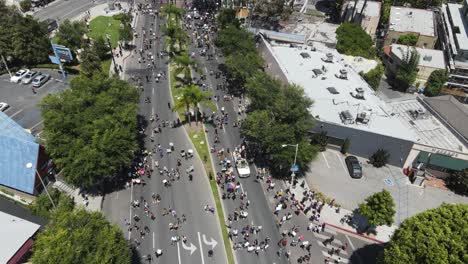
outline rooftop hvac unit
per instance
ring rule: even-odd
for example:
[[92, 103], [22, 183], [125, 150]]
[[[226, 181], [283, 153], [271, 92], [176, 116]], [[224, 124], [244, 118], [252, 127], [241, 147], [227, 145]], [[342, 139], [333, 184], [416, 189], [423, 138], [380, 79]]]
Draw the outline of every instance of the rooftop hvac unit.
[[322, 58], [322, 61], [329, 63], [333, 63], [333, 55], [332, 53], [328, 53], [327, 52], [326, 57]]
[[425, 55], [423, 58], [424, 61], [428, 61], [428, 62], [432, 61], [432, 56], [430, 55]]
[[340, 74], [335, 74], [336, 77], [342, 79], [348, 79], [347, 76], [347, 70], [345, 69], [341, 69], [339, 73]]
[[365, 112], [361, 112], [360, 114], [359, 112], [356, 118], [356, 122], [358, 122], [364, 124], [368, 124], [370, 119], [368, 114]]
[[340, 112], [340, 118], [343, 124], [352, 124], [354, 123], [353, 118], [353, 117], [350, 112], [349, 110], [345, 110], [345, 111]]

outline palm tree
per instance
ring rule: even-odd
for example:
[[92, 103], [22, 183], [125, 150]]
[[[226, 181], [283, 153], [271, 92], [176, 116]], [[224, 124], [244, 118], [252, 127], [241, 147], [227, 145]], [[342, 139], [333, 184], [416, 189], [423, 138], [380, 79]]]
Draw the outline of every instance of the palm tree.
[[180, 19], [184, 12], [185, 11], [181, 8], [176, 7], [174, 4], [167, 4], [163, 6], [162, 11], [161, 9], [162, 14], [170, 16], [170, 15], [174, 15], [175, 19], [178, 20]]
[[208, 101], [208, 97], [212, 94], [210, 92], [202, 91], [198, 86], [194, 85], [188, 85], [183, 88], [182, 94], [180, 98], [176, 103], [175, 105], [175, 109], [186, 109], [186, 111], [188, 115], [189, 124], [191, 123], [189, 110], [190, 112], [190, 106], [193, 106], [195, 114], [196, 122], [197, 124], [198, 122], [198, 104], [204, 102]]
[[186, 34], [178, 25], [173, 22], [168, 21], [166, 25], [164, 26], [162, 30], [167, 36], [166, 40], [166, 44], [169, 48], [169, 53], [170, 51], [171, 56], [176, 53], [180, 51], [183, 45], [187, 42], [188, 38]]
[[181, 74], [184, 76], [182, 77], [183, 83], [190, 83], [192, 79], [191, 76], [191, 69], [197, 67], [197, 62], [194, 60], [192, 60], [187, 52], [182, 52], [182, 53], [174, 58], [174, 63], [176, 64], [175, 75], [177, 77]]

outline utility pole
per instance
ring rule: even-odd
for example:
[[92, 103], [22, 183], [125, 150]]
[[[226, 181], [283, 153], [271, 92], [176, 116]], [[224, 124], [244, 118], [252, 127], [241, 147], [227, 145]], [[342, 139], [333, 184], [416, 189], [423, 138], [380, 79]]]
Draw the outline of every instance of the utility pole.
[[1, 54], [1, 58], [11, 78], [12, 76], [12, 75], [11, 71], [10, 71], [6, 61], [3, 55], [4, 54]]

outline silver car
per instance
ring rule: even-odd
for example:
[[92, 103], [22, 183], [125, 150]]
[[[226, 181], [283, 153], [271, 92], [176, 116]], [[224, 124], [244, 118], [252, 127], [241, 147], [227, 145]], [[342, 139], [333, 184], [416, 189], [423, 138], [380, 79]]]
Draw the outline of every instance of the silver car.
[[47, 82], [50, 78], [51, 77], [50, 74], [44, 74], [40, 73], [39, 75], [35, 77], [32, 81], [32, 86], [37, 88], [40, 87]]
[[21, 80], [22, 84], [27, 84], [31, 83], [34, 78], [39, 74], [37, 71], [31, 71], [27, 73]]

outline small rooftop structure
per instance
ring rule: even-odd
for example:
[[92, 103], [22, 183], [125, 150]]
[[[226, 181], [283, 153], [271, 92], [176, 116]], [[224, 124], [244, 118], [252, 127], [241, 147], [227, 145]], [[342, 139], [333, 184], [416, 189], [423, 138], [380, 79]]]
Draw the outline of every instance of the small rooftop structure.
[[[290, 83], [295, 83], [303, 87], [306, 95], [314, 101], [311, 111], [312, 115], [319, 120], [370, 132], [411, 141], [415, 141], [418, 137], [413, 132], [403, 124], [399, 118], [391, 115], [392, 111], [384, 101], [380, 99], [356, 71], [343, 62], [342, 57], [336, 50], [324, 47], [311, 52], [310, 47], [295, 48], [288, 45], [270, 44], [270, 50]], [[328, 70], [319, 76], [314, 78], [313, 69], [322, 69], [324, 67]], [[326, 57], [329, 53], [333, 55], [332, 62], [325, 62]], [[311, 58], [305, 59], [300, 55], [305, 52], [309, 54]]]
[[448, 31], [451, 45], [452, 45], [452, 52], [457, 56], [459, 50], [468, 50], [468, 34], [467, 36], [468, 28], [468, 23], [463, 13], [464, 6], [460, 4], [448, 3], [445, 5], [443, 5], [442, 10], [445, 14], [444, 18], [447, 19], [450, 17], [450, 22], [452, 23], [447, 22], [447, 25], [452, 25], [453, 29]]
[[33, 242], [32, 238], [39, 229], [40, 225], [33, 223], [23, 219], [0, 211], [0, 221], [1, 233], [2, 239], [0, 239], [0, 263], [16, 263], [21, 260], [23, 256], [31, 247]]
[[314, 42], [317, 42], [322, 43], [330, 47], [335, 47], [337, 43], [336, 35], [336, 31], [339, 26], [339, 25], [323, 22], [322, 23], [308, 24], [310, 32], [307, 36], [307, 38], [306, 42], [310, 45]]
[[389, 24], [389, 30], [393, 31], [402, 32], [411, 32], [416, 33], [427, 36], [436, 36], [435, 28], [434, 23], [434, 15], [433, 11], [426, 10], [422, 9], [411, 8], [405, 7], [398, 7], [392, 6], [390, 11]]
[[294, 43], [301, 44], [305, 43], [305, 39], [306, 39], [304, 35], [293, 34], [274, 31], [267, 30], [256, 28], [248, 28], [249, 31], [256, 35], [261, 34], [267, 39], [283, 42], [290, 43]]
[[419, 60], [419, 65], [427, 67], [441, 69], [445, 69], [446, 67], [444, 52], [440, 50], [431, 49], [427, 49], [415, 47], [411, 47], [404, 45], [397, 44], [393, 44], [389, 47], [391, 47], [390, 52], [394, 54], [398, 58], [402, 61], [404, 54], [407, 54], [408, 49], [416, 49], [420, 57]]
[[[37, 165], [39, 152], [39, 145], [35, 142], [35, 138], [23, 128], [4, 113], [0, 111], [0, 184], [29, 194], [34, 194], [35, 177], [36, 173], [35, 169]], [[33, 168], [27, 168], [26, 164], [31, 163], [33, 164]]]

